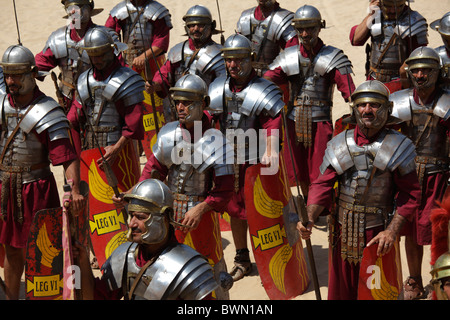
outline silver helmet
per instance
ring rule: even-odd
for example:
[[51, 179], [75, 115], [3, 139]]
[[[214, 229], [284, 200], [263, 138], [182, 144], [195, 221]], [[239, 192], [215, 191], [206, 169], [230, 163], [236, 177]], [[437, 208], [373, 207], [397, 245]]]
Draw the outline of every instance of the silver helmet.
[[[417, 88], [427, 88], [432, 86], [436, 84], [440, 71], [440, 58], [438, 53], [433, 49], [429, 47], [423, 46], [417, 48], [411, 52], [409, 56], [405, 61], [406, 65], [405, 69], [409, 78], [410, 78], [413, 84]], [[427, 69], [431, 69], [430, 73], [427, 76], [426, 81], [422, 82], [413, 75], [413, 71], [420, 68]]]
[[203, 109], [207, 107], [209, 104], [208, 88], [204, 80], [198, 76], [191, 74], [187, 74], [182, 77], [176, 82], [175, 86], [170, 88], [169, 90], [174, 101], [188, 101], [193, 102], [188, 106], [189, 112], [185, 119], [186, 122], [192, 122], [197, 121], [202, 119], [203, 113]]
[[[17, 75], [22, 75], [21, 79], [22, 87], [18, 90], [18, 94], [22, 95], [26, 94], [30, 92], [34, 89], [36, 85], [35, 76], [40, 75], [37, 69], [34, 56], [32, 52], [27, 48], [21, 45], [13, 45], [8, 47], [3, 55], [2, 59], [0, 64], [3, 69], [4, 75], [6, 80], [6, 75], [12, 74]], [[37, 75], [33, 75], [34, 72]]]
[[189, 31], [189, 26], [197, 24], [200, 25], [204, 25], [204, 29], [202, 34], [199, 40], [203, 42], [207, 41], [211, 36], [213, 34], [217, 34], [223, 32], [216, 29], [216, 21], [212, 19], [212, 15], [210, 11], [207, 7], [200, 5], [196, 5], [188, 9], [182, 20], [185, 22], [185, 30], [188, 36], [193, 40], [195, 40], [194, 35]]
[[443, 289], [445, 281], [449, 281], [450, 277], [450, 252], [446, 252], [440, 256], [435, 262], [430, 272], [432, 276], [431, 282], [435, 289], [435, 292], [438, 300], [450, 300], [450, 297]]
[[[167, 236], [169, 228], [167, 221], [169, 222], [173, 220], [173, 198], [172, 193], [168, 187], [162, 182], [156, 179], [148, 179], [140, 182], [132, 189], [132, 191], [124, 196], [124, 201], [128, 203], [128, 208], [129, 212], [144, 212], [149, 214], [149, 216], [145, 222], [146, 230], [142, 233], [141, 238], [142, 242], [148, 244], [154, 244], [161, 243]], [[131, 230], [129, 230], [128, 237], [130, 240]]]
[[222, 49], [222, 56], [225, 60], [230, 59], [241, 59], [241, 69], [239, 73], [239, 77], [245, 77], [249, 75], [252, 70], [252, 65], [253, 55], [252, 44], [249, 39], [244, 36], [240, 34], [234, 34], [227, 38]]
[[[79, 18], [83, 22], [88, 22], [91, 17], [96, 15], [102, 12], [104, 10], [101, 8], [94, 8], [94, 0], [61, 0], [61, 2], [64, 6], [67, 15], [62, 18], [66, 18], [65, 19], [69, 18], [73, 20]], [[76, 24], [76, 20], [71, 23]]]
[[388, 123], [396, 122], [395, 119], [390, 117], [392, 112], [393, 103], [389, 101], [389, 97], [390, 93], [387, 87], [382, 82], [375, 80], [368, 80], [359, 85], [352, 94], [350, 106], [352, 109], [352, 117], [361, 130], [366, 128], [358, 108], [359, 105], [369, 103], [373, 103], [379, 105], [379, 107], [375, 115], [375, 118], [372, 122], [372, 129], [380, 129]]
[[442, 18], [434, 21], [430, 24], [430, 27], [435, 30], [439, 32], [445, 45], [446, 49], [450, 51], [450, 12], [447, 12]]
[[[313, 6], [309, 5], [304, 5], [295, 12], [292, 24], [297, 31], [299, 36], [299, 40], [303, 43], [309, 45], [314, 45], [318, 37], [320, 30], [326, 26], [326, 22], [322, 18], [320, 13], [318, 9]], [[313, 27], [313, 31], [310, 39], [304, 39], [301, 35], [300, 31], [304, 29], [308, 29]]]

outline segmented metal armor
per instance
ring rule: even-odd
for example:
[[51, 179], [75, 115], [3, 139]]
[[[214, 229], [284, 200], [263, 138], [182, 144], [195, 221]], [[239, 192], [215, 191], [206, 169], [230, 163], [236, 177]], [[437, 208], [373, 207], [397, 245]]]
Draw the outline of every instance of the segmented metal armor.
[[125, 67], [120, 67], [107, 78], [103, 81], [96, 80], [93, 76], [93, 69], [89, 69], [80, 76], [78, 82], [78, 90], [81, 102], [86, 107], [87, 115], [87, 120], [92, 124], [86, 127], [86, 139], [84, 145], [85, 150], [97, 147], [92, 135], [94, 132], [101, 147], [115, 144], [122, 135], [122, 128], [123, 124], [114, 102], [121, 100], [125, 107], [131, 106], [144, 100], [143, 93], [145, 87], [145, 83], [141, 76], [129, 68]]
[[154, 21], [158, 19], [164, 19], [166, 24], [170, 28], [172, 28], [171, 17], [168, 9], [163, 5], [156, 1], [151, 1], [143, 7], [136, 7], [128, 0], [120, 3], [111, 10], [110, 15], [120, 20], [126, 20], [127, 22], [123, 30], [123, 37], [122, 42], [128, 45], [128, 49], [124, 51], [123, 55], [128, 65], [132, 65], [133, 60], [151, 47], [151, 40], [153, 36], [153, 25], [148, 21]]
[[393, 182], [393, 171], [398, 170], [401, 175], [407, 174], [415, 169], [415, 148], [411, 140], [396, 131], [384, 129], [373, 143], [358, 147], [354, 139], [354, 130], [347, 130], [339, 134], [328, 143], [323, 162], [320, 169], [323, 174], [329, 165], [339, 174], [338, 219], [342, 226], [341, 247], [342, 258], [356, 263], [360, 260], [365, 246], [364, 229], [371, 228], [382, 225], [387, 226], [389, 215], [393, 214], [395, 190]]
[[[218, 287], [218, 283], [214, 279], [213, 271], [207, 260], [197, 252], [188, 246], [181, 244], [176, 244], [165, 249], [154, 262], [145, 270], [134, 291], [134, 298], [142, 300], [174, 300], [178, 299], [187, 300], [201, 300]], [[129, 289], [133, 284], [141, 270], [136, 261], [136, 257], [137, 243], [128, 242], [119, 246], [111, 255], [102, 267], [103, 277], [101, 278], [106, 279], [111, 290], [123, 288], [124, 283]], [[124, 290], [127, 294], [129, 290]]]
[[255, 70], [261, 75], [268, 70], [268, 66], [276, 57], [280, 53], [281, 49], [277, 43], [281, 38], [286, 42], [297, 36], [296, 32], [291, 23], [294, 15], [293, 12], [283, 9], [274, 10], [265, 20], [261, 21], [257, 20], [254, 14], [256, 7], [243, 11], [237, 23], [237, 32], [247, 37], [252, 43], [255, 56], [255, 60], [253, 63]]

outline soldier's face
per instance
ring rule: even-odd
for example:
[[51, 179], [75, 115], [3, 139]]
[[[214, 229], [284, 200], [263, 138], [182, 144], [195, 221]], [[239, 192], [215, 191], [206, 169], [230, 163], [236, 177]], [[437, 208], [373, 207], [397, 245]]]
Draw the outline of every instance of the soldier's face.
[[416, 81], [419, 86], [423, 86], [427, 81], [432, 70], [431, 68], [419, 68], [411, 70], [412, 74], [414, 77]]
[[131, 219], [129, 223], [129, 240], [137, 243], [141, 243], [142, 241], [142, 237], [143, 233], [147, 230], [145, 223], [149, 217], [149, 213], [139, 212], [130, 212], [131, 216]]
[[201, 41], [203, 33], [205, 32], [205, 24], [192, 24], [188, 26], [190, 36], [194, 39], [193, 40]]
[[405, 6], [404, 4], [400, 5], [394, 6], [383, 5], [382, 9], [385, 16], [388, 20], [395, 20], [402, 12]]
[[178, 117], [179, 122], [189, 128], [193, 127], [195, 121], [201, 120], [203, 112], [202, 102], [198, 101], [192, 101], [180, 100], [176, 101], [176, 105]]
[[380, 109], [380, 105], [376, 103], [362, 103], [357, 106], [357, 109], [360, 116], [360, 120], [366, 129], [374, 129], [379, 120], [377, 114], [378, 110]]
[[11, 95], [14, 96], [24, 95], [29, 93], [33, 90], [35, 86], [34, 73], [30, 72], [22, 74], [4, 74], [5, 82]]
[[225, 61], [226, 67], [230, 75], [233, 79], [242, 79], [246, 78], [251, 71], [252, 66], [251, 65], [251, 59], [249, 58], [226, 58]]

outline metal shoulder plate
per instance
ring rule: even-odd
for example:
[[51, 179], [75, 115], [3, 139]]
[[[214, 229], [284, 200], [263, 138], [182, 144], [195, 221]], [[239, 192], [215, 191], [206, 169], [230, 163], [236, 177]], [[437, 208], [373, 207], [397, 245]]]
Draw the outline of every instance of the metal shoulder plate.
[[187, 41], [184, 41], [177, 44], [170, 49], [167, 57], [169, 61], [173, 64], [177, 63], [183, 60], [183, 51], [184, 51], [186, 47], [190, 50], [188, 44], [187, 46]]
[[292, 46], [287, 48], [283, 51], [279, 53], [279, 54], [269, 66], [269, 69], [273, 70], [280, 67], [287, 76], [291, 76], [300, 74], [300, 49], [299, 45], [295, 45], [297, 46]]
[[188, 246], [183, 244], [177, 244], [176, 246], [167, 248], [149, 268], [149, 272], [153, 274], [152, 279], [145, 293], [144, 298], [151, 300], [172, 300], [176, 299], [189, 300], [201, 300], [214, 290], [218, 288], [218, 283], [215, 281], [212, 268], [204, 257], [196, 251]]
[[20, 126], [24, 132], [29, 133], [34, 127], [38, 134], [54, 125], [59, 125], [58, 122], [63, 121], [68, 129], [68, 123], [63, 111], [59, 105], [53, 98], [46, 96], [39, 100], [23, 120]]
[[5, 94], [6, 94], [6, 85], [4, 77], [3, 69], [0, 66], [0, 95]]
[[450, 91], [446, 89], [443, 93], [439, 98], [434, 108], [433, 113], [441, 118], [445, 120], [448, 120], [450, 116]]
[[207, 107], [211, 114], [213, 114], [222, 113], [224, 109], [224, 91], [225, 85], [229, 84], [228, 83], [228, 79], [227, 76], [223, 76], [215, 79], [214, 80], [209, 86], [208, 90], [208, 94], [210, 98], [210, 105]]
[[249, 117], [260, 114], [264, 110], [272, 117], [276, 116], [281, 110], [285, 105], [282, 99], [282, 94], [279, 87], [272, 82], [263, 78], [259, 77], [255, 77], [251, 83], [249, 84], [249, 88], [241, 107], [241, 112], [245, 115]]
[[334, 69], [339, 70], [341, 74], [345, 74], [352, 73], [352, 65], [346, 54], [344, 54], [342, 50], [331, 46], [323, 46], [319, 52], [315, 60], [314, 71], [323, 76], [328, 73]]
[[392, 116], [397, 118], [403, 121], [410, 121], [412, 118], [411, 105], [410, 101], [411, 97], [412, 89], [402, 89], [404, 90], [397, 91], [389, 95], [389, 99], [393, 104]]
[[201, 174], [209, 168], [214, 167], [216, 176], [220, 176], [234, 173], [233, 165], [234, 159], [234, 150], [232, 146], [221, 132], [222, 131], [212, 128], [205, 131], [201, 139], [198, 140], [194, 145], [194, 150], [192, 162], [195, 169]]
[[82, 73], [78, 78], [77, 83], [77, 90], [79, 98], [81, 103], [86, 104], [86, 103], [90, 97], [89, 86], [88, 82], [89, 76], [93, 69], [91, 68]]
[[212, 70], [219, 74], [226, 74], [226, 69], [224, 60], [221, 55], [221, 51], [222, 45], [214, 43], [207, 46], [200, 52], [196, 66], [197, 70], [202, 74], [207, 73]]
[[245, 36], [250, 36], [252, 32], [251, 27], [251, 18], [253, 15], [256, 7], [252, 7], [254, 8], [247, 9], [242, 12], [240, 18], [238, 19], [236, 31], [241, 34]]
[[324, 156], [323, 161], [320, 167], [320, 172], [324, 173], [327, 167], [331, 165], [338, 175], [342, 175], [345, 171], [354, 166], [354, 162], [347, 144], [347, 137], [353, 137], [354, 129], [344, 131], [337, 135], [328, 142], [327, 145]]
[[110, 14], [111, 16], [116, 18], [119, 20], [124, 20], [129, 17], [129, 13], [127, 9], [127, 1], [122, 1], [111, 9]]
[[103, 92], [103, 97], [110, 101], [117, 101], [122, 100], [125, 106], [133, 105], [140, 102], [144, 100], [143, 92], [145, 89], [145, 83], [142, 77], [136, 72], [130, 68], [126, 67], [120, 67], [111, 77]]
[[280, 9], [275, 12], [271, 26], [269, 30], [268, 29], [268, 34], [267, 38], [273, 41], [277, 41], [282, 38], [287, 41], [296, 36], [296, 30], [292, 27], [291, 23], [294, 16], [294, 13], [285, 9]]
[[[170, 27], [172, 26], [170, 16], [169, 10], [163, 5], [156, 1], [151, 1], [146, 7], [144, 11], [144, 17], [149, 20], [155, 21], [155, 20], [164, 18], [166, 21], [166, 23], [169, 22], [168, 26]], [[126, 20], [129, 16], [129, 12], [134, 12], [138, 9], [128, 1], [123, 1], [115, 6], [110, 12], [110, 15], [120, 20]]]
[[66, 27], [61, 27], [52, 33], [49, 37], [44, 47], [42, 52], [46, 52], [49, 47], [56, 58], [58, 59], [66, 57], [68, 55], [66, 39], [67, 32], [68, 28]]
[[[400, 19], [398, 28], [395, 28], [395, 32], [403, 39], [410, 36], [416, 36], [420, 39], [422, 37], [427, 37], [428, 25], [426, 19], [420, 14], [416, 11], [412, 10], [410, 14], [406, 14]], [[419, 41], [419, 44], [423, 42]]]
[[156, 143], [154, 144], [152, 149], [153, 153], [157, 160], [168, 168], [173, 165], [172, 151], [177, 143], [182, 140], [182, 132], [178, 121], [174, 121], [166, 124], [162, 127], [158, 134]]
[[373, 165], [383, 171], [387, 170], [391, 171], [398, 169], [403, 176], [415, 169], [415, 155], [416, 157], [415, 147], [412, 141], [404, 135], [394, 130], [389, 129], [374, 159]]
[[102, 266], [101, 268], [102, 274], [102, 279], [107, 281], [110, 290], [114, 290], [118, 289], [122, 287], [124, 270], [125, 265], [127, 261], [127, 256], [128, 252], [132, 246], [135, 248], [137, 247], [137, 243], [125, 242], [115, 249]]

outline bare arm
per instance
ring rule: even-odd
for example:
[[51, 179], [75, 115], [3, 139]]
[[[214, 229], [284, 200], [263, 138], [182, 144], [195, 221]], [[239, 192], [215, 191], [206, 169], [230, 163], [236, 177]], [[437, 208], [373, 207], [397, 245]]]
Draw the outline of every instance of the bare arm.
[[[353, 43], [361, 42], [365, 39], [367, 38], [369, 31], [368, 23], [374, 18], [372, 17], [375, 12], [376, 11], [371, 9], [371, 11], [357, 27], [354, 34]], [[378, 6], [379, 8], [379, 0], [372, 0], [369, 5], [369, 8], [372, 8], [374, 6]]]

